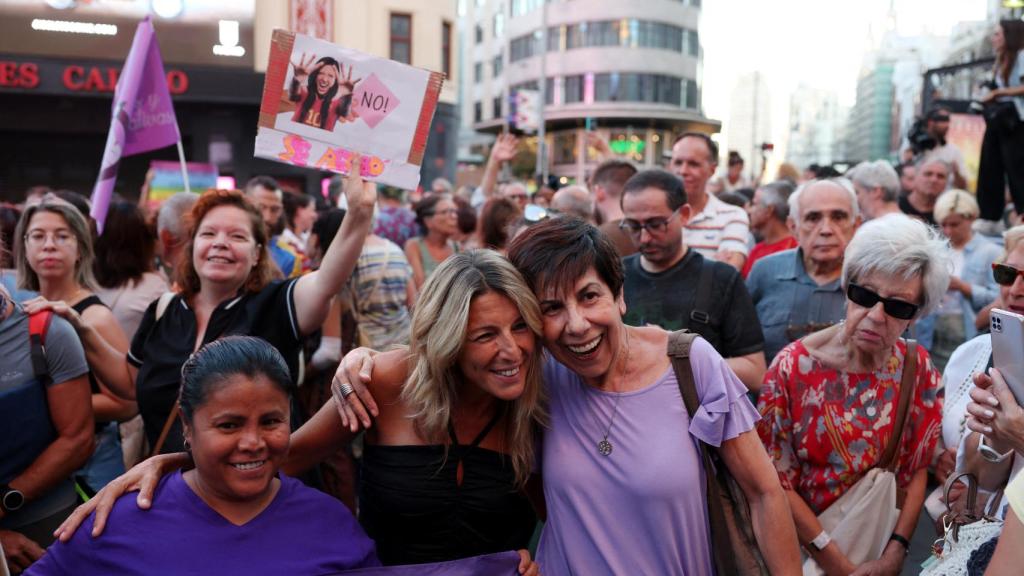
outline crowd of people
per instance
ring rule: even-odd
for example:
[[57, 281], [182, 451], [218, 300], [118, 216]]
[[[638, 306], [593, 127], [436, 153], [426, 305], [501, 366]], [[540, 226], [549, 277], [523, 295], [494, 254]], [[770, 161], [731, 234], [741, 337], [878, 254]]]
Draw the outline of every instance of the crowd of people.
[[[950, 110], [936, 107], [924, 116], [932, 147], [910, 149], [902, 165], [864, 161], [843, 174], [820, 166], [807, 174], [785, 164], [772, 182], [746, 181], [742, 156], [731, 150], [720, 174], [718, 144], [704, 133], [684, 132], [671, 143], [663, 168], [638, 169], [591, 132], [586, 140], [601, 160], [585, 181], [554, 190], [502, 176], [521, 145], [511, 134], [497, 136], [479, 186], [457, 189], [441, 178], [413, 196], [350, 176], [334, 180], [324, 199], [284, 190], [269, 176], [254, 177], [241, 189], [175, 194], [158, 206], [118, 199], [98, 236], [86, 198], [69, 191], [36, 188], [0, 216], [5, 245], [0, 308], [0, 550], [11, 573], [98, 574], [141, 572], [196, 573], [231, 564], [233, 572], [307, 574], [496, 556], [519, 574], [730, 574], [748, 556], [759, 574], [899, 574], [908, 565], [922, 518], [939, 522], [932, 573], [1009, 574], [1024, 561], [1024, 407], [993, 362], [989, 319], [994, 308], [1024, 315], [1024, 224], [993, 236], [991, 190], [968, 193], [963, 155], [944, 139]], [[990, 100], [1020, 106], [1020, 27], [1011, 23], [995, 33], [997, 89]], [[1009, 146], [1021, 133], [991, 121], [982, 154], [1001, 152], [1005, 165], [982, 162], [983, 186], [1005, 185], [990, 170], [1003, 169], [1015, 201], [1019, 192]], [[746, 541], [729, 543], [718, 531], [721, 504], [709, 495], [728, 477]], [[1002, 527], [968, 556], [957, 554], [954, 526], [979, 519]], [[975, 482], [970, 491], [943, 485], [966, 474]], [[955, 556], [965, 565], [935, 572]]]

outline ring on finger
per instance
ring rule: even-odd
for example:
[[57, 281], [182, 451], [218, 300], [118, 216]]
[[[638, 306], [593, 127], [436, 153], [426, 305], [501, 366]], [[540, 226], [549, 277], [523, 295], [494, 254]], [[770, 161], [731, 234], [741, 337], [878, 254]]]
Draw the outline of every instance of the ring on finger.
[[346, 397], [354, 392], [353, 387], [349, 383], [345, 382], [341, 382], [338, 387], [343, 397]]

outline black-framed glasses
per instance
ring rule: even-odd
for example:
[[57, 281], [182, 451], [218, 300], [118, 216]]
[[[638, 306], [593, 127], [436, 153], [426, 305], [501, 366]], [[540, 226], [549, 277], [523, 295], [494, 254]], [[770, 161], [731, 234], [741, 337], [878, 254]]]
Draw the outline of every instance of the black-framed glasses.
[[992, 268], [994, 280], [999, 284], [1005, 286], [1012, 286], [1018, 276], [1024, 277], [1024, 271], [1008, 264], [997, 263], [993, 263]]
[[882, 302], [885, 313], [894, 318], [902, 320], [912, 320], [919, 310], [920, 306], [901, 300], [881, 297], [878, 293], [866, 288], [853, 283], [848, 283], [847, 294], [848, 299], [859, 306], [866, 308], [873, 308], [878, 302]]
[[666, 218], [654, 218], [641, 222], [631, 219], [624, 219], [620, 221], [619, 226], [621, 230], [634, 237], [638, 237], [643, 229], [652, 234], [659, 234], [665, 232], [670, 221], [678, 215], [678, 209]]

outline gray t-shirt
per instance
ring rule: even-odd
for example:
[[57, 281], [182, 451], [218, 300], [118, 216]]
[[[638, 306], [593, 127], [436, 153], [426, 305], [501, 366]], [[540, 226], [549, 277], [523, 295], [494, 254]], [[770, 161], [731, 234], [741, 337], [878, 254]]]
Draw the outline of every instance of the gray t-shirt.
[[[49, 413], [39, 402], [41, 385], [36, 380], [32, 365], [29, 335], [29, 318], [17, 305], [9, 318], [0, 322], [0, 438], [5, 438], [0, 444], [0, 483], [8, 483], [30, 465], [46, 446], [50, 419]], [[45, 355], [51, 380], [51, 387], [86, 374], [88, 369], [83, 348], [72, 326], [62, 318], [54, 315], [45, 337]], [[73, 503], [75, 497], [70, 481], [64, 481], [42, 498], [26, 504], [23, 509], [0, 520], [0, 528], [13, 528], [37, 521]], [[37, 407], [26, 410], [26, 405]], [[42, 393], [43, 402], [47, 396]]]

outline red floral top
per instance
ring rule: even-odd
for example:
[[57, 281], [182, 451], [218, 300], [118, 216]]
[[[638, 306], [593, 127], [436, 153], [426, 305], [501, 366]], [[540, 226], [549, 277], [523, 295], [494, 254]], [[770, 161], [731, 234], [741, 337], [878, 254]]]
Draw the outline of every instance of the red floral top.
[[[773, 460], [784, 488], [796, 491], [817, 514], [826, 509], [878, 462], [893, 431], [906, 345], [901, 339], [881, 369], [871, 373], [846, 373], [822, 366], [799, 341], [791, 343], [776, 356], [765, 377], [758, 404], [762, 419], [756, 428]], [[898, 453], [897, 482], [903, 488], [909, 483], [914, 473], [927, 466], [941, 435], [941, 402], [937, 395], [941, 377], [931, 364], [926, 350], [918, 345], [918, 368], [911, 412]]]

